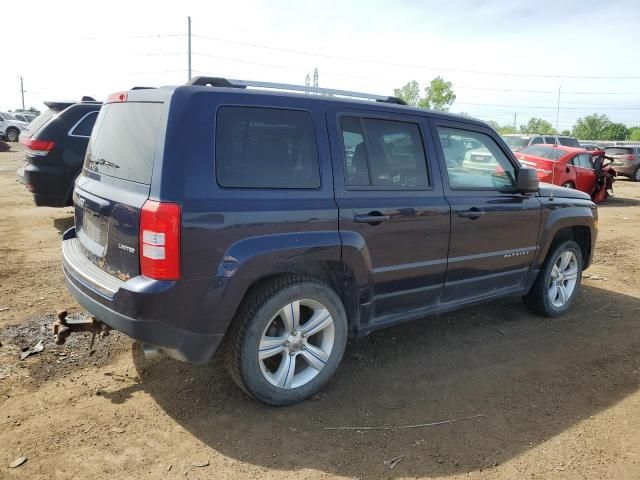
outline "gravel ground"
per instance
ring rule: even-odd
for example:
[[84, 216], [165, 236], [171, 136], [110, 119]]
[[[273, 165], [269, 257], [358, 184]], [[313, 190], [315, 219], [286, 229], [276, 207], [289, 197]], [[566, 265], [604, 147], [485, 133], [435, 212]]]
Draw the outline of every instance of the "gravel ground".
[[[15, 171], [21, 160], [21, 152], [0, 153], [0, 370], [0, 478], [58, 479], [221, 478], [439, 478], [640, 478], [640, 297], [639, 248], [640, 185], [623, 180], [616, 183], [616, 197], [600, 208], [600, 236], [594, 263], [585, 280], [571, 313], [553, 320], [532, 315], [518, 299], [508, 299], [384, 330], [349, 344], [343, 364], [328, 388], [308, 402], [285, 408], [269, 408], [251, 401], [233, 385], [217, 358], [207, 366], [191, 366], [167, 359], [145, 362], [138, 345], [117, 331], [99, 343], [91, 355], [88, 334], [75, 336], [64, 346], [55, 345], [47, 331], [57, 309], [65, 308], [73, 315], [86, 315], [65, 290], [60, 267], [60, 233], [73, 224], [71, 209], [35, 208], [25, 188], [15, 182]], [[395, 427], [467, 418], [456, 422], [417, 428], [330, 430], [326, 427]], [[20, 361], [19, 352], [43, 339], [44, 351]], [[13, 469], [8, 465], [23, 455], [27, 461]]]

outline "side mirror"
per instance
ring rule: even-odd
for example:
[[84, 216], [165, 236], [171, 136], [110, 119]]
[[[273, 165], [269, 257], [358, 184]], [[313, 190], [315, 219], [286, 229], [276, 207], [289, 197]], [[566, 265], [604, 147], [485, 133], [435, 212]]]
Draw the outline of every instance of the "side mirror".
[[519, 192], [526, 193], [534, 193], [538, 191], [539, 187], [539, 181], [536, 170], [532, 168], [523, 167], [518, 170], [516, 182], [516, 188]]

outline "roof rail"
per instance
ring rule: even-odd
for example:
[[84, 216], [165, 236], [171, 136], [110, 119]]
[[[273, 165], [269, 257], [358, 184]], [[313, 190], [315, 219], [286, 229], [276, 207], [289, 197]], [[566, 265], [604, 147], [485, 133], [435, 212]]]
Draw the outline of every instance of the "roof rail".
[[230, 88], [245, 88], [249, 87], [291, 91], [296, 91], [308, 93], [314, 93], [326, 95], [367, 99], [379, 102], [389, 103], [401, 105], [406, 105], [406, 102], [399, 98], [391, 96], [386, 96], [324, 88], [296, 85], [266, 82], [228, 79], [217, 77], [197, 76], [190, 80], [186, 85], [219, 87]]

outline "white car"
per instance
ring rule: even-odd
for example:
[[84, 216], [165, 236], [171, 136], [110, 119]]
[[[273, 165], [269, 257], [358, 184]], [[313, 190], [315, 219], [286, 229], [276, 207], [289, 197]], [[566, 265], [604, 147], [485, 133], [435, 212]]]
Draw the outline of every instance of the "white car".
[[13, 114], [5, 112], [0, 112], [0, 138], [4, 138], [11, 142], [17, 142], [21, 131], [26, 129], [29, 123], [22, 121], [18, 120]]
[[495, 172], [498, 163], [490, 151], [483, 147], [475, 149], [468, 150], [465, 154], [462, 166], [465, 170], [479, 172], [477, 173], [491, 172]]

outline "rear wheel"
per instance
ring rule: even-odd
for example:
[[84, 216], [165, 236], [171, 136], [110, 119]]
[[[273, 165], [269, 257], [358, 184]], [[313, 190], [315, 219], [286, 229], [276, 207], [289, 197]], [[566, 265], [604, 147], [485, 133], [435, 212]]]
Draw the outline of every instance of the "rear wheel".
[[11, 142], [17, 142], [19, 137], [19, 130], [14, 127], [9, 127], [11, 128], [8, 128], [5, 134], [8, 141]]
[[575, 189], [575, 186], [573, 182], [572, 182], [569, 181], [562, 184], [562, 187], [573, 189]]
[[247, 393], [261, 402], [274, 405], [286, 405], [302, 401], [317, 392], [331, 377], [340, 363], [347, 342], [347, 322], [345, 310], [340, 299], [334, 291], [326, 285], [308, 277], [292, 276], [278, 278], [270, 281], [252, 293], [242, 306], [227, 340], [226, 357], [227, 366], [234, 381]]
[[640, 166], [639, 166], [632, 175], [631, 178], [631, 180], [636, 182], [640, 182]]
[[555, 317], [564, 314], [570, 307], [580, 286], [582, 275], [582, 253], [577, 243], [571, 240], [558, 244], [550, 251], [540, 272], [531, 290], [524, 298], [525, 304], [536, 313], [551, 317]]

